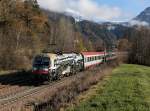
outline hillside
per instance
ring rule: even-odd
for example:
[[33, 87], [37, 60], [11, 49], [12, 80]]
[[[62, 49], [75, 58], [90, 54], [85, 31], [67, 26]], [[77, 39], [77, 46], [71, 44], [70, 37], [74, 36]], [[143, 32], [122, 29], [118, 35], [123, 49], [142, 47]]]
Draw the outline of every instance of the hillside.
[[115, 44], [116, 38], [117, 40], [116, 35], [114, 35], [111, 31], [107, 29], [108, 28], [104, 26], [96, 23], [84, 20], [84, 21], [79, 22], [78, 25], [78, 29], [85, 37], [89, 39], [93, 42], [99, 41], [103, 41], [108, 45], [106, 46], [110, 45], [111, 46], [114, 42]]
[[118, 40], [122, 38], [124, 38], [125, 34], [131, 27], [127, 27], [121, 24], [117, 23], [106, 22], [102, 23], [101, 24], [89, 21], [83, 20], [85, 21], [82, 21], [78, 23], [80, 32], [84, 34], [85, 36], [89, 37], [93, 37], [93, 39], [96, 38], [94, 39], [99, 39], [97, 38], [104, 40], [108, 45], [112, 45], [114, 43]]

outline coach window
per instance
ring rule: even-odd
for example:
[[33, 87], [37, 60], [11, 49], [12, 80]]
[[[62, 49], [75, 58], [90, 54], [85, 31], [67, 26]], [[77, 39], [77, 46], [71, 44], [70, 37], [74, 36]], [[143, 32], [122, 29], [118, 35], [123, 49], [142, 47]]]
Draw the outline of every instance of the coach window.
[[97, 56], [95, 56], [95, 60], [97, 60]]
[[88, 61], [89, 63], [90, 59], [88, 56]]
[[96, 60], [98, 60], [98, 56], [96, 56]]

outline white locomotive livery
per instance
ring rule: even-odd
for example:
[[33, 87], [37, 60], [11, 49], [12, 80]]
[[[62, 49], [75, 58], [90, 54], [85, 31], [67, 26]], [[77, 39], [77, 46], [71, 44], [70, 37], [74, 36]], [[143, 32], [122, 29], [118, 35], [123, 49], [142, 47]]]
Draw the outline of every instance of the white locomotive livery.
[[70, 75], [75, 74], [80, 71], [84, 70], [90, 67], [101, 64], [108, 61], [116, 59], [116, 57], [117, 57], [115, 52], [83, 52], [81, 53], [71, 53], [61, 54], [47, 53], [43, 53], [39, 55], [38, 55], [34, 58], [33, 63], [32, 73], [39, 76], [46, 77], [48, 81], [51, 81], [55, 79], [59, 79], [65, 76], [69, 76]]
[[33, 74], [40, 75], [44, 75], [46, 76], [48, 80], [59, 79], [64, 76], [72, 74], [74, 74], [78, 71], [82, 70], [83, 68], [83, 58], [81, 54], [69, 53], [71, 54], [64, 54], [60, 55], [49, 53], [43, 53], [39, 55], [37, 55], [34, 59], [33, 64], [33, 68], [32, 70]]

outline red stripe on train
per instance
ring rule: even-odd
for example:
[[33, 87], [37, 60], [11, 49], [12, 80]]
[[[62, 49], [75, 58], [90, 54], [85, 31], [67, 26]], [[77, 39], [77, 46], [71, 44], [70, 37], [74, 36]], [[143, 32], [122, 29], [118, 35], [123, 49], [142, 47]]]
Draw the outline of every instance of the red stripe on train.
[[82, 52], [83, 55], [100, 55], [105, 54], [105, 52]]
[[34, 74], [48, 74], [49, 72], [48, 71], [40, 70], [36, 70], [31, 72]]

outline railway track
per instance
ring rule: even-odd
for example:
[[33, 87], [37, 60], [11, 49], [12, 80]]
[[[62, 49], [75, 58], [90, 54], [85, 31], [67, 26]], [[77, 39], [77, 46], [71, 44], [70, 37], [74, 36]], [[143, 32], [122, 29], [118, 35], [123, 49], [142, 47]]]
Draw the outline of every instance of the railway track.
[[21, 81], [15, 81], [14, 83], [14, 80], [11, 84], [15, 83], [14, 84], [16, 85], [10, 85], [4, 86], [0, 88], [0, 100], [4, 100], [4, 99], [9, 97], [14, 96], [19, 93], [21, 92], [25, 92], [32, 89], [36, 88], [37, 87], [33, 85], [37, 83], [35, 81], [34, 83], [31, 79], [28, 83], [34, 84], [31, 86], [19, 86], [15, 84], [23, 84], [27, 82], [27, 80], [22, 80], [24, 81], [20, 80]]
[[57, 82], [53, 82], [47, 85], [43, 85], [38, 87], [32, 87], [26, 90], [19, 92], [15, 94], [10, 95], [3, 97], [0, 98], [0, 110], [1, 110], [18, 101], [18, 100], [22, 100], [28, 97], [33, 97], [31, 96], [39, 93], [39, 92], [52, 87], [54, 85], [58, 85], [63, 83], [65, 81], [59, 81]]

